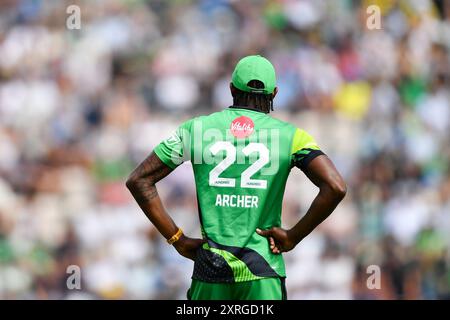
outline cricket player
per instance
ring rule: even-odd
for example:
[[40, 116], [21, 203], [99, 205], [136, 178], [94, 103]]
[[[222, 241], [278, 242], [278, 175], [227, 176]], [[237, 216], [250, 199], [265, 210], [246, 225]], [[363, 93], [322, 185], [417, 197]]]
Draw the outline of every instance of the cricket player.
[[[269, 116], [277, 92], [275, 68], [267, 59], [258, 55], [244, 57], [238, 62], [233, 73], [230, 88], [233, 99], [233, 105], [219, 112], [191, 119], [181, 124], [174, 134], [159, 144], [153, 151], [129, 176], [126, 185], [141, 208], [157, 229], [181, 255], [194, 261], [194, 267], [191, 286], [188, 292], [188, 299], [196, 300], [215, 299], [272, 299], [286, 299], [285, 281], [286, 275], [282, 253], [290, 251], [325, 219], [330, 215], [346, 194], [346, 185], [330, 159], [320, 149], [314, 138], [301, 128]], [[179, 165], [187, 160], [191, 162], [194, 174], [202, 239], [190, 238], [179, 228], [166, 211], [157, 192], [156, 183], [168, 175]], [[282, 229], [281, 224], [282, 203], [287, 178], [293, 168], [299, 168], [320, 190], [304, 216], [291, 229]]]

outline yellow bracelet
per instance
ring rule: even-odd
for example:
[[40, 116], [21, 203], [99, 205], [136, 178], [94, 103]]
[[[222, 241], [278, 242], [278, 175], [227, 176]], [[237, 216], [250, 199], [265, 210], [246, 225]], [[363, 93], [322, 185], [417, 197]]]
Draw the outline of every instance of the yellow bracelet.
[[171, 245], [180, 239], [180, 238], [183, 234], [183, 232], [181, 228], [179, 228], [177, 232], [169, 239], [167, 241], [169, 245]]

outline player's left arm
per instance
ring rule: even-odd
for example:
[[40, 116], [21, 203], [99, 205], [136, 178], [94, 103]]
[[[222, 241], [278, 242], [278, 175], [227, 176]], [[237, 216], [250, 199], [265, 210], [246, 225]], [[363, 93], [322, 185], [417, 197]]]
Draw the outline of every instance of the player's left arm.
[[156, 187], [156, 183], [172, 172], [172, 169], [163, 163], [153, 151], [130, 175], [126, 183], [127, 187], [142, 210], [149, 219], [166, 239], [168, 239], [177, 232], [178, 228], [174, 222], [168, 214], [163, 206]]

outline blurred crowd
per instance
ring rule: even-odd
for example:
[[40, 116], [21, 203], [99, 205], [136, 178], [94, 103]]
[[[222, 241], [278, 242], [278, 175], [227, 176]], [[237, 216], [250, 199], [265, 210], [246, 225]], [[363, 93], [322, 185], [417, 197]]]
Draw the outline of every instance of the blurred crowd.
[[[232, 103], [228, 87], [234, 64], [245, 54], [261, 54], [271, 59], [277, 71], [279, 93], [274, 102], [274, 116], [289, 121], [311, 133], [341, 171], [350, 188], [346, 198], [333, 215], [291, 252], [286, 254], [288, 298], [293, 299], [450, 299], [450, 94], [450, 5], [444, 1], [418, 0], [329, 1], [325, 0], [173, 0], [102, 0], [98, 1], [6, 0], [0, 2], [0, 299], [185, 299], [193, 265], [166, 244], [129, 195], [123, 183], [132, 169], [185, 119], [223, 109]], [[183, 164], [157, 186], [170, 215], [190, 236], [200, 236], [193, 176], [190, 164]], [[293, 170], [286, 189], [283, 218], [284, 227], [292, 226], [308, 208], [317, 190], [299, 170]], [[68, 6], [74, 4], [81, 9], [81, 29], [69, 29], [66, 24]], [[67, 284], [71, 264], [81, 267], [81, 290], [69, 290]], [[381, 29], [370, 29], [367, 24], [369, 5], [377, 5], [381, 14]]]

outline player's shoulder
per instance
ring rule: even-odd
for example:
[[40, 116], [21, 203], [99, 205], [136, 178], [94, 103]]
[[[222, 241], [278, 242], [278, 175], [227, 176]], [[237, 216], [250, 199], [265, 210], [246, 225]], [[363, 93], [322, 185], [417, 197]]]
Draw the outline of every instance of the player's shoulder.
[[[206, 120], [209, 117], [215, 113], [211, 113], [212, 114], [200, 115], [196, 116], [185, 120], [181, 125], [182, 126], [191, 126], [192, 124], [192, 123]], [[216, 113], [218, 112], [214, 112]]]
[[200, 115], [194, 118], [193, 119], [197, 121], [204, 121], [211, 120], [215, 119], [222, 118], [225, 110], [219, 110], [221, 111], [217, 111], [206, 114]]
[[276, 126], [295, 130], [297, 127], [293, 124], [287, 121], [285, 121], [271, 115], [266, 115], [269, 119], [270, 117], [271, 124]]
[[293, 134], [297, 128], [295, 125], [287, 121], [282, 120], [276, 117], [277, 116], [268, 115], [269, 114], [265, 115], [267, 118], [268, 124], [269, 124], [271, 128], [278, 128], [281, 130], [290, 132]]
[[213, 120], [222, 118], [221, 115], [222, 111], [216, 111], [218, 112], [214, 112], [207, 114], [199, 115], [189, 119], [184, 122], [183, 125], [190, 126], [192, 126], [193, 123], [205, 122]]
[[188, 119], [183, 122], [179, 125], [179, 129], [190, 131], [194, 129], [196, 125], [197, 126], [203, 126], [207, 124], [211, 123], [222, 118], [220, 114], [222, 112], [220, 111], [216, 112], [210, 113], [209, 114], [199, 115]]

